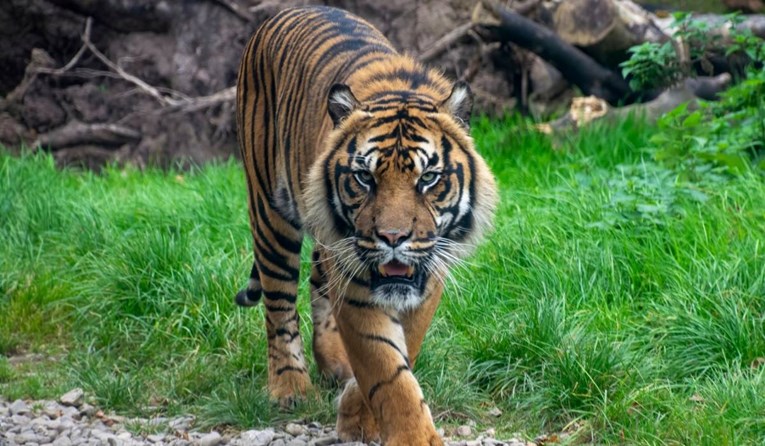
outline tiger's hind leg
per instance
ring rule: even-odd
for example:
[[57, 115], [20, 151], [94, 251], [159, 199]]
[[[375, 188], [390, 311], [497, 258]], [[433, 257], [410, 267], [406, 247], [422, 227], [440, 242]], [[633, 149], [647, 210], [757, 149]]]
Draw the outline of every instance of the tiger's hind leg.
[[327, 288], [327, 277], [325, 269], [326, 255], [320, 248], [315, 247], [312, 256], [312, 268], [310, 281], [311, 287], [311, 301], [313, 330], [313, 353], [319, 369], [323, 375], [340, 383], [344, 382], [353, 377], [351, 366], [337, 328]]
[[303, 351], [303, 344], [299, 329], [299, 317], [296, 304], [300, 263], [300, 254], [303, 235], [301, 230], [286, 220], [259, 195], [256, 199], [257, 206], [254, 244], [258, 274], [264, 301], [268, 351], [268, 386], [270, 395], [284, 407], [292, 406], [295, 400], [304, 397], [311, 386]]

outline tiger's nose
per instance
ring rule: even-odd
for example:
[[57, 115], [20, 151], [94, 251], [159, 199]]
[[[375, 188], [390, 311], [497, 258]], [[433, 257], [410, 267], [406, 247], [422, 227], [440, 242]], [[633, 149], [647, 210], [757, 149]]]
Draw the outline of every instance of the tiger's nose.
[[382, 240], [392, 247], [396, 247], [402, 243], [411, 235], [411, 231], [404, 231], [396, 229], [394, 230], [389, 230], [377, 231], [377, 236]]

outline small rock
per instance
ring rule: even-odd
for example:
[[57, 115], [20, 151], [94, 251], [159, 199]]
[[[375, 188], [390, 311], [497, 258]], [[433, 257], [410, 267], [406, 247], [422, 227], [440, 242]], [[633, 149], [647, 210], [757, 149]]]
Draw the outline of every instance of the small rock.
[[472, 428], [467, 425], [463, 425], [458, 427], [455, 431], [455, 435], [462, 437], [468, 437], [472, 435]]
[[253, 430], [247, 431], [241, 434], [240, 437], [243, 441], [246, 444], [254, 446], [265, 446], [269, 444], [274, 438], [274, 430], [270, 428], [262, 431]]
[[305, 441], [300, 439], [292, 439], [294, 440], [290, 440], [287, 444], [287, 446], [306, 446], [309, 444]]
[[199, 446], [214, 446], [218, 445], [221, 441], [222, 437], [219, 433], [215, 432], [211, 432], [203, 436], [199, 441]]
[[72, 442], [68, 436], [59, 436], [53, 441], [52, 445], [55, 446], [71, 446]]
[[289, 434], [293, 436], [298, 436], [304, 434], [308, 432], [306, 428], [304, 426], [294, 423], [288, 423], [285, 428], [285, 431]]
[[75, 406], [79, 406], [80, 414], [81, 416], [85, 416], [92, 417], [97, 411], [97, 409], [93, 406], [87, 403], [85, 403], [80, 406], [81, 405], [77, 405]]
[[496, 433], [496, 430], [493, 428], [488, 428], [484, 433], [485, 436], [490, 437], [495, 437]]
[[26, 403], [22, 400], [16, 400], [10, 405], [9, 410], [12, 415], [22, 415], [27, 414], [30, 412], [29, 408]]
[[99, 430], [92, 430], [91, 432], [91, 436], [101, 441], [102, 442], [108, 442], [108, 440], [112, 438], [116, 438], [116, 436], [112, 433]]
[[51, 401], [45, 403], [42, 408], [42, 413], [47, 416], [51, 419], [55, 419], [61, 416], [63, 412], [62, 412], [61, 408], [58, 403]]
[[486, 412], [489, 413], [487, 414], [493, 417], [500, 417], [502, 414], [503, 413], [499, 408], [495, 407]]
[[62, 417], [68, 417], [71, 419], [79, 421], [82, 418], [79, 411], [76, 407], [66, 406], [65, 405], [62, 409]]
[[146, 437], [147, 440], [153, 443], [157, 443], [162, 442], [166, 439], [164, 434], [151, 434]]
[[60, 403], [67, 406], [74, 406], [78, 407], [82, 404], [84, 396], [84, 391], [80, 388], [75, 388], [61, 396], [59, 400]]
[[24, 426], [30, 423], [30, 418], [25, 415], [12, 415], [11, 417], [11, 421], [14, 425], [19, 426]]
[[22, 444], [36, 443], [40, 444], [40, 439], [36, 433], [32, 432], [22, 432], [14, 437], [14, 442]]
[[310, 442], [309, 445], [314, 446], [325, 446], [334, 445], [338, 443], [339, 443], [339, 439], [334, 436], [330, 436], [332, 437], [326, 437], [321, 439], [317, 439]]
[[278, 439], [270, 443], [270, 446], [286, 446], [286, 442], [282, 439]]
[[185, 431], [189, 430], [191, 426], [195, 419], [194, 417], [189, 416], [185, 417], [181, 417], [176, 419], [171, 420], [167, 425], [172, 429], [178, 431]]

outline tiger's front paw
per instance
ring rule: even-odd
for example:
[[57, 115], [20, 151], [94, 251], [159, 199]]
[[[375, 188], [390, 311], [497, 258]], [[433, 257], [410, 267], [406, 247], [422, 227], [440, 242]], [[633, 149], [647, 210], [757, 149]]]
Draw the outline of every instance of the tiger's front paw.
[[349, 381], [339, 399], [337, 422], [336, 428], [339, 439], [345, 442], [357, 441], [370, 442], [380, 442], [380, 432], [376, 422], [370, 410], [364, 402], [360, 389], [356, 383], [355, 378]]
[[278, 403], [281, 408], [286, 409], [290, 409], [294, 407], [297, 402], [305, 399], [312, 387], [309, 377], [307, 373], [292, 372], [283, 374], [278, 376], [269, 383], [269, 393], [272, 400]]

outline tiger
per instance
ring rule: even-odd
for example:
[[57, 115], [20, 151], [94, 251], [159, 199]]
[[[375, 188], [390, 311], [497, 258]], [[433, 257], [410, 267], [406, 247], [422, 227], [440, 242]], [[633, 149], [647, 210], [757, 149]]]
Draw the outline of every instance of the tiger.
[[469, 129], [474, 95], [465, 81], [451, 82], [442, 74], [401, 53], [370, 23], [341, 9], [319, 5], [284, 9], [260, 25], [246, 45], [238, 73], [236, 108], [238, 139], [247, 183], [254, 258], [248, 285], [235, 296], [238, 305], [253, 306], [263, 299], [268, 349], [268, 391], [272, 399], [288, 407], [313, 389], [303, 351], [296, 306], [303, 236], [312, 237], [310, 288], [314, 359], [321, 374], [344, 385], [337, 402], [337, 434], [342, 441], [377, 441], [387, 445], [441, 445], [429, 408], [412, 371], [425, 335], [440, 301], [449, 269], [472, 251], [490, 229], [498, 198], [496, 182], [485, 160], [476, 151]]

